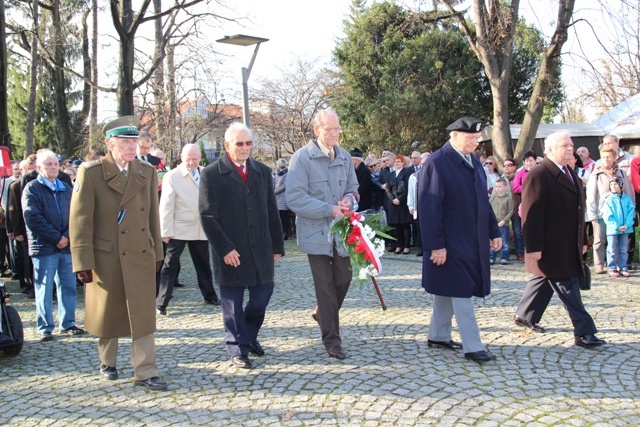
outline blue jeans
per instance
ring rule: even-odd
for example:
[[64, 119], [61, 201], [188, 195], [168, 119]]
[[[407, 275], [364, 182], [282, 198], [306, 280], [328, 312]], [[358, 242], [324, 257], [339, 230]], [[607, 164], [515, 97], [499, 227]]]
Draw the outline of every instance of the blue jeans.
[[627, 254], [629, 234], [621, 234], [617, 235], [607, 235], [607, 247], [606, 251], [607, 263], [607, 268], [610, 270], [617, 270], [618, 266], [622, 271], [627, 270], [628, 252]]
[[[500, 233], [502, 240], [502, 248], [500, 251], [502, 260], [509, 261], [509, 254], [510, 234], [509, 225], [504, 226], [499, 228]], [[496, 257], [496, 252], [492, 249], [490, 249], [490, 259], [495, 261]]]
[[39, 334], [50, 333], [54, 331], [53, 307], [52, 303], [54, 279], [57, 286], [58, 312], [58, 318], [60, 330], [66, 329], [75, 326], [75, 313], [77, 298], [76, 280], [72, 268], [71, 254], [65, 253], [57, 253], [52, 255], [36, 256], [32, 257], [34, 268], [34, 283], [36, 302], [37, 330]]
[[511, 221], [514, 235], [515, 247], [516, 255], [524, 255], [524, 246], [522, 226], [522, 221], [520, 216], [515, 211], [511, 218]]

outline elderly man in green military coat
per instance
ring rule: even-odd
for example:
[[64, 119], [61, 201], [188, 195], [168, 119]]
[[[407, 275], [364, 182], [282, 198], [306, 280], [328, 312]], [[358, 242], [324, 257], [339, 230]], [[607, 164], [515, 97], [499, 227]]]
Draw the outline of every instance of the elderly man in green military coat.
[[100, 372], [106, 380], [118, 379], [116, 360], [118, 337], [132, 336], [131, 362], [134, 370], [135, 385], [144, 386], [153, 390], [165, 389], [168, 385], [158, 377], [154, 335], [156, 329], [155, 300], [155, 273], [161, 264], [163, 254], [160, 234], [156, 170], [151, 164], [135, 159], [139, 120], [128, 115], [108, 123], [104, 128], [109, 154], [100, 160], [83, 164], [79, 169], [71, 203], [70, 235], [73, 267], [80, 280], [86, 284], [85, 306], [86, 310], [86, 330], [99, 337], [98, 350], [101, 365]]

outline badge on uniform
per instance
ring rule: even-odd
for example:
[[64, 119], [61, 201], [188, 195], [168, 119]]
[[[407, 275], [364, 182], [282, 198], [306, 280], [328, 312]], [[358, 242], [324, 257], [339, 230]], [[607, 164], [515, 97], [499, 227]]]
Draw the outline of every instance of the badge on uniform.
[[76, 182], [75, 181], [73, 188], [73, 192], [75, 192], [79, 191], [79, 184]]

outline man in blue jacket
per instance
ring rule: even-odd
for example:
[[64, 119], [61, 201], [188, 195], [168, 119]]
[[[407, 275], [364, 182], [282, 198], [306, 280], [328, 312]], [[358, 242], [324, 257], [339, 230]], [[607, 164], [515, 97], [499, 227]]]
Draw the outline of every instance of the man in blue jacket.
[[[480, 119], [465, 116], [448, 126], [451, 138], [443, 147], [428, 157], [422, 169], [419, 183], [418, 208], [424, 255], [422, 285], [433, 297], [433, 311], [429, 330], [428, 345], [454, 350], [463, 348], [465, 357], [479, 363], [489, 361], [496, 358], [482, 345], [471, 296], [484, 297], [490, 293], [489, 243], [496, 252], [503, 246], [496, 219], [489, 203], [486, 192], [486, 176], [480, 162], [474, 153], [482, 125]], [[451, 340], [452, 318], [455, 314], [463, 344]]]
[[75, 325], [75, 312], [77, 299], [76, 280], [73, 271], [69, 243], [69, 219], [71, 196], [71, 187], [58, 179], [59, 163], [56, 154], [49, 150], [40, 150], [36, 158], [37, 178], [27, 184], [22, 193], [22, 204], [29, 245], [29, 254], [32, 258], [34, 267], [34, 282], [36, 302], [37, 329], [42, 341], [53, 341], [54, 323], [52, 302], [54, 279], [57, 286], [58, 310], [59, 326], [62, 334], [81, 335], [87, 333]]

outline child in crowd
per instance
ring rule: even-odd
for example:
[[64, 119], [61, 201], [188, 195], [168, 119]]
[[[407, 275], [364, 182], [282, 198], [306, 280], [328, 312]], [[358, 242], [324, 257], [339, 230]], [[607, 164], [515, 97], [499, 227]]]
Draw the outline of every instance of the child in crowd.
[[628, 255], [627, 251], [629, 235], [633, 230], [635, 210], [632, 200], [628, 195], [622, 192], [623, 183], [620, 178], [616, 177], [609, 182], [610, 193], [605, 197], [603, 209], [603, 218], [606, 224], [607, 244], [607, 262], [608, 274], [613, 277], [618, 277], [621, 275], [627, 278], [631, 276], [627, 268]]
[[[489, 200], [498, 221], [498, 226], [500, 230], [502, 241], [501, 257], [500, 264], [509, 264], [509, 243], [510, 238], [509, 221], [513, 213], [513, 200], [508, 190], [509, 184], [505, 178], [499, 178], [494, 185], [494, 190], [491, 195]], [[496, 258], [496, 252], [490, 248], [490, 264], [494, 265]]]

